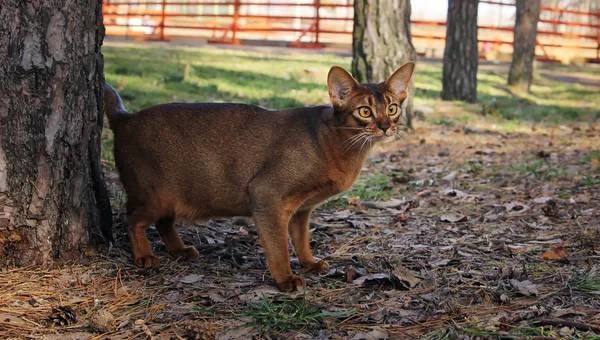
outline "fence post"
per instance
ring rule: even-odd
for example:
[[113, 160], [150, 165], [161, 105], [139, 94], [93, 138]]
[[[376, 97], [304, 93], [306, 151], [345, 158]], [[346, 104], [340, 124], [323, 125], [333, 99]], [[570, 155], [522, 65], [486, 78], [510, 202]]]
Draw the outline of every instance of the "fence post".
[[315, 20], [316, 18], [315, 25], [315, 45], [317, 46], [321, 45], [319, 43], [320, 20], [320, 0], [315, 0], [315, 7], [316, 11]]
[[166, 4], [166, 0], [162, 0], [161, 19], [160, 27], [161, 31], [160, 36], [160, 40], [163, 41], [165, 40], [165, 35], [164, 31], [165, 27], [165, 16]]
[[597, 40], [597, 51], [596, 62], [600, 63], [600, 9], [597, 9], [596, 16], [596, 20]]
[[234, 14], [232, 26], [232, 42], [233, 44], [237, 44], [236, 36], [237, 26], [239, 15], [240, 0], [234, 0]]

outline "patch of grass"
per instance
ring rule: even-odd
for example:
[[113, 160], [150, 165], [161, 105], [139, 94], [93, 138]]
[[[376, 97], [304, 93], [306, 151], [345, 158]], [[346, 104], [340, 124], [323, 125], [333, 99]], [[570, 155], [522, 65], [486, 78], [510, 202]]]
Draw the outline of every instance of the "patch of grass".
[[384, 174], [366, 177], [361, 176], [357, 181], [352, 189], [345, 193], [333, 197], [321, 205], [324, 208], [339, 208], [347, 205], [347, 197], [360, 197], [361, 201], [383, 201], [390, 200], [393, 195], [390, 178]]
[[456, 118], [457, 121], [465, 123], [463, 122], [467, 122], [473, 119], [472, 118], [470, 115], [463, 114], [465, 115], [462, 115]]
[[341, 208], [347, 205], [347, 200], [338, 196], [335, 196], [335, 197], [328, 200], [322, 204], [321, 203], [321, 207], [326, 208]]
[[432, 124], [447, 127], [455, 127], [457, 122], [453, 119], [445, 117], [431, 117], [433, 118], [428, 118], [426, 121]]
[[557, 196], [562, 199], [568, 199], [572, 197], [574, 195], [568, 190], [562, 190], [557, 193]]
[[510, 166], [510, 170], [520, 175], [529, 176], [539, 179], [547, 180], [566, 176], [566, 170], [557, 168], [547, 163], [543, 160], [538, 160], [534, 161], [528, 161], [524, 163], [520, 163], [514, 164]]
[[592, 186], [599, 185], [600, 183], [600, 178], [595, 178], [589, 175], [587, 175], [582, 179], [581, 184], [583, 186]]
[[358, 182], [346, 195], [350, 197], [359, 196], [363, 200], [383, 201], [388, 200], [393, 196], [393, 192], [390, 186], [391, 181], [389, 177], [383, 174], [369, 177], [363, 180], [359, 178]]
[[270, 331], [278, 332], [291, 330], [308, 329], [308, 330], [320, 328], [324, 319], [329, 318], [338, 318], [347, 317], [353, 314], [354, 310], [339, 312], [331, 312], [324, 310], [322, 306], [315, 305], [307, 300], [305, 296], [301, 299], [287, 300], [277, 302], [269, 301], [264, 294], [262, 300], [258, 303], [254, 303], [248, 304], [248, 309], [237, 315], [252, 317], [255, 321], [247, 324], [243, 327], [255, 327], [263, 332]]
[[571, 285], [572, 290], [577, 291], [583, 293], [592, 295], [596, 297], [600, 297], [600, 275], [591, 275], [585, 277], [582, 279], [574, 282]]
[[600, 150], [595, 150], [588, 153], [584, 156], [584, 162], [587, 163], [591, 163], [593, 159], [600, 161]]
[[113, 190], [109, 191], [109, 198], [111, 203], [113, 207], [115, 207], [117, 211], [124, 211], [125, 209], [127, 198], [125, 191], [121, 190]]

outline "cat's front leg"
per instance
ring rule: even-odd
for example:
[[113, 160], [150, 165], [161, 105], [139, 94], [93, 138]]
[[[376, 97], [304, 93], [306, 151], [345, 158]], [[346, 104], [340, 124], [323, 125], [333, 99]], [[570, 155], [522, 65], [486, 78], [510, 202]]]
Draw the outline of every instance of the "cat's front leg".
[[319, 273], [329, 268], [329, 264], [324, 260], [316, 261], [310, 249], [310, 232], [309, 228], [310, 222], [310, 217], [312, 212], [312, 208], [296, 212], [290, 221], [289, 226], [289, 232], [294, 248], [296, 254], [301, 265], [307, 268], [307, 272], [312, 272]]
[[291, 200], [284, 201], [277, 197], [283, 197], [271, 191], [273, 186], [262, 186], [255, 184], [250, 189], [253, 209], [253, 217], [255, 221], [258, 234], [265, 253], [268, 268], [274, 280], [282, 291], [302, 290], [306, 286], [306, 282], [302, 277], [294, 275], [291, 268], [289, 260], [288, 237], [288, 224], [293, 213], [299, 206]]

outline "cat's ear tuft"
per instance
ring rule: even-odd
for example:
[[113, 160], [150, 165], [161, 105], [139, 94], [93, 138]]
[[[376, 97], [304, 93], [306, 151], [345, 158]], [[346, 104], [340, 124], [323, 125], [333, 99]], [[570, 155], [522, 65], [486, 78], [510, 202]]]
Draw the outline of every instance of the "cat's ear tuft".
[[334, 106], [338, 106], [343, 105], [354, 87], [358, 85], [358, 82], [346, 71], [342, 68], [337, 66], [333, 66], [330, 70], [328, 74], [327, 84], [331, 101]]
[[415, 66], [414, 62], [411, 61], [406, 63], [397, 70], [389, 77], [385, 83], [388, 89], [397, 95], [404, 97], [406, 97], [406, 91], [409, 85]]

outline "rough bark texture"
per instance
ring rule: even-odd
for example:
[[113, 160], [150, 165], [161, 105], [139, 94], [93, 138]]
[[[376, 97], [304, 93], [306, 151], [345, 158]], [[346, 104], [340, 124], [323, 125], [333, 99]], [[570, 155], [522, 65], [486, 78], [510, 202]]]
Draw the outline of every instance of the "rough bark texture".
[[[410, 0], [355, 0], [354, 5], [353, 51], [352, 74], [360, 83], [371, 82], [377, 83], [384, 81], [395, 71], [406, 62], [416, 60], [416, 54], [412, 43], [410, 29], [410, 17], [411, 11]], [[412, 80], [408, 98], [405, 102], [404, 113], [409, 123], [413, 106], [412, 102], [414, 91]]]
[[477, 98], [477, 77], [478, 59], [477, 26], [478, 0], [449, 0], [448, 6], [446, 38], [443, 65], [443, 73], [441, 99], [446, 100], [460, 100], [470, 102], [475, 102]]
[[540, 0], [516, 0], [516, 20], [514, 34], [514, 47], [511, 65], [509, 73], [508, 84], [525, 92], [529, 92], [533, 77], [533, 63], [535, 55], [535, 51], [537, 32], [537, 25], [539, 20], [540, 10]]
[[100, 143], [103, 108], [103, 59], [100, 49], [104, 33], [100, 0], [69, 1], [65, 0], [44, 1], [2, 0], [0, 8], [0, 265], [48, 264], [57, 259], [75, 259], [82, 255], [83, 248], [91, 242], [112, 238], [110, 206], [100, 164]]

